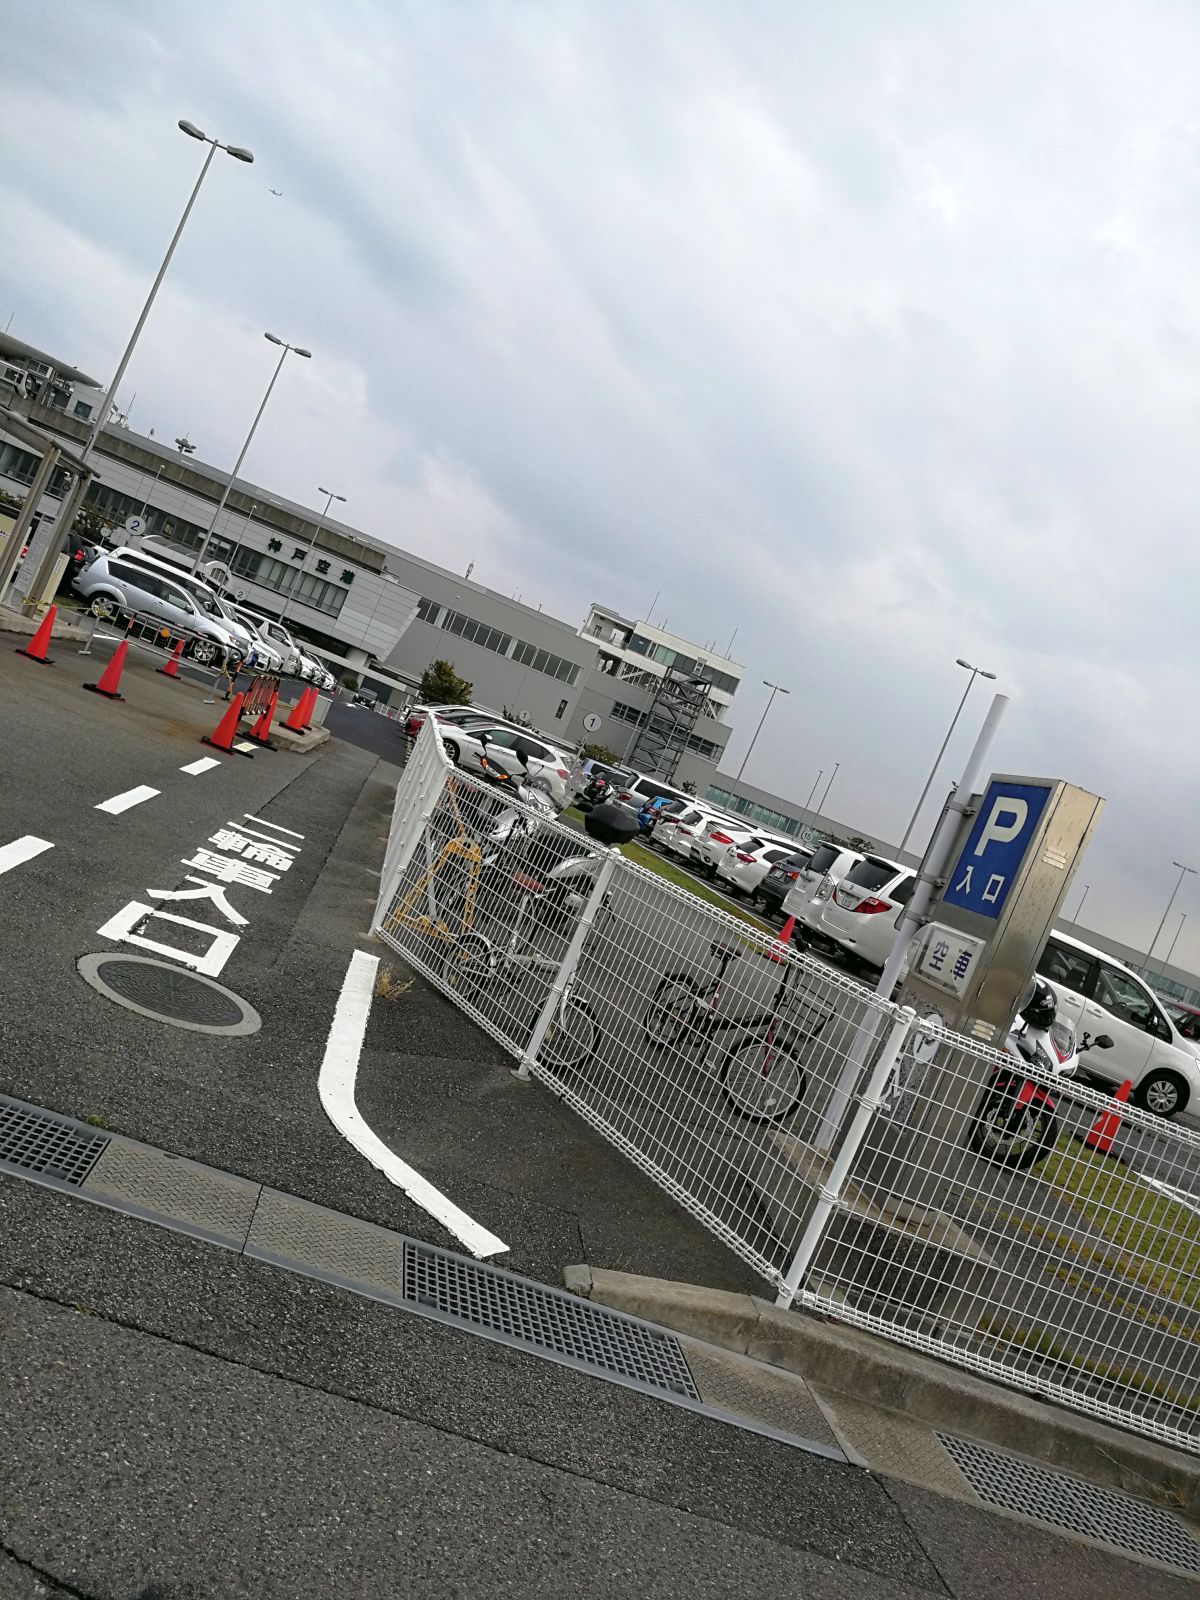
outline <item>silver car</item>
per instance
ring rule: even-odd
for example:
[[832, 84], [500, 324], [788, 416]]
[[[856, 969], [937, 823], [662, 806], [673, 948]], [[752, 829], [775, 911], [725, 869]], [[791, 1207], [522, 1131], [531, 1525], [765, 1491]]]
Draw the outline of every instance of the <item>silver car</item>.
[[240, 662], [242, 650], [232, 634], [214, 618], [205, 613], [183, 586], [164, 575], [122, 559], [121, 551], [103, 552], [74, 580], [74, 587], [96, 615], [106, 615], [119, 608], [152, 615], [180, 631], [193, 635], [184, 653], [199, 664]]

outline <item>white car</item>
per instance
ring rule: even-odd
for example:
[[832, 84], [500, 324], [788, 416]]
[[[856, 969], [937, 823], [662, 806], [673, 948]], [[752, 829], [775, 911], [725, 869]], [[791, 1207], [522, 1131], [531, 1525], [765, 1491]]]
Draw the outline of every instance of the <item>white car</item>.
[[742, 843], [728, 846], [717, 864], [717, 876], [736, 891], [748, 897], [753, 897], [772, 866], [791, 857], [795, 852], [795, 843], [786, 845], [775, 839], [757, 836]]
[[821, 912], [836, 886], [855, 863], [862, 859], [862, 853], [831, 842], [825, 842], [815, 848], [809, 861], [800, 870], [794, 884], [782, 902], [783, 917], [794, 916], [800, 930], [810, 931], [818, 925]]
[[1036, 969], [1053, 986], [1059, 1002], [1059, 1016], [1075, 1027], [1077, 1035], [1108, 1033], [1115, 1043], [1109, 1051], [1092, 1050], [1084, 1058], [1085, 1073], [1114, 1085], [1130, 1079], [1134, 1101], [1152, 1113], [1165, 1117], [1180, 1112], [1200, 1094], [1200, 1056], [1169, 1016], [1164, 1003], [1143, 980], [1111, 956], [1057, 931], [1051, 933]]
[[123, 560], [121, 551], [102, 552], [75, 578], [72, 585], [96, 616], [118, 607], [154, 616], [176, 629], [197, 635], [189, 641], [185, 655], [202, 665], [221, 664], [241, 659], [241, 645], [223, 624], [208, 614], [184, 587], [142, 566]]
[[721, 818], [710, 825], [708, 829], [693, 840], [691, 847], [691, 860], [696, 869], [711, 878], [715, 877], [718, 863], [729, 846], [737, 846], [758, 837], [754, 828], [738, 825]]
[[294, 638], [282, 623], [239, 604], [233, 607], [235, 616], [240, 620], [252, 623], [281, 658], [281, 670], [287, 675], [300, 676], [301, 651]]
[[835, 947], [855, 964], [881, 971], [891, 951], [899, 923], [916, 885], [914, 870], [880, 856], [866, 855], [852, 865], [823, 902], [811, 936], [814, 942]]
[[138, 546], [128, 545], [120, 551], [121, 564], [136, 568], [183, 589], [204, 614], [233, 638], [242, 661], [250, 667], [259, 666], [254, 638], [251, 632], [233, 613], [230, 607], [220, 598], [211, 584], [176, 562], [166, 560]]
[[528, 771], [531, 777], [540, 780], [559, 810], [567, 805], [568, 758], [559, 750], [519, 729], [495, 725], [478, 729], [456, 727], [443, 729], [443, 745], [450, 760], [470, 771], [483, 772], [482, 757], [486, 748], [489, 754], [494, 752], [509, 771], [520, 772], [523, 766], [514, 751], [519, 740], [527, 754]]
[[711, 830], [724, 820], [716, 814], [701, 807], [691, 805], [667, 816], [666, 821], [670, 825], [663, 834], [663, 845], [666, 850], [683, 861], [692, 864], [692, 847]]

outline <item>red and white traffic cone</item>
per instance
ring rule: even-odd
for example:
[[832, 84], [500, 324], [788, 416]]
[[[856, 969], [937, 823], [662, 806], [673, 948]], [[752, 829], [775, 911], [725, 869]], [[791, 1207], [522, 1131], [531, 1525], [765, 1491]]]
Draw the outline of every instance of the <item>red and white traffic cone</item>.
[[[1102, 1112], [1083, 1139], [1085, 1146], [1099, 1153], [1107, 1154], [1111, 1151], [1115, 1137], [1121, 1125], [1121, 1117], [1118, 1112], [1110, 1110]], [[1114, 1104], [1128, 1102], [1132, 1087], [1132, 1080], [1125, 1080], [1115, 1092], [1113, 1096]]]
[[[238, 737], [238, 720], [244, 696], [240, 691], [233, 699], [211, 736], [203, 736], [201, 742], [219, 750], [229, 753], [235, 753], [234, 739]], [[235, 752], [252, 758], [253, 751], [236, 751]]]
[[56, 614], [56, 606], [52, 605], [48, 609], [42, 621], [27, 647], [18, 647], [15, 652], [40, 664], [55, 664], [47, 653]]
[[173, 678], [177, 678], [179, 665], [185, 642], [181, 639], [176, 644], [171, 657], [167, 664], [157, 670], [160, 674]]
[[795, 916], [789, 916], [783, 925], [777, 938], [765, 953], [767, 959], [776, 962], [782, 961], [791, 943], [795, 924]]
[[122, 639], [97, 683], [86, 683], [82, 686], [87, 690], [116, 701], [122, 701], [126, 698], [119, 692], [119, 684], [128, 649], [127, 641]]

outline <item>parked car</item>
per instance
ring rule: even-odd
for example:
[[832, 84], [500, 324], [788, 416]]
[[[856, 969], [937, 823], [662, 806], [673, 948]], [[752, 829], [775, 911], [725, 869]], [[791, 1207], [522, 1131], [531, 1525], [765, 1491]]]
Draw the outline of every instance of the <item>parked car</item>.
[[1111, 1085], [1130, 1079], [1134, 1101], [1156, 1115], [1168, 1116], [1181, 1112], [1200, 1091], [1200, 1047], [1191, 1044], [1167, 1012], [1163, 1002], [1142, 979], [1110, 955], [1055, 930], [1048, 940], [1036, 969], [1056, 989], [1060, 1015], [1074, 1026], [1078, 1035], [1108, 1033], [1114, 1041], [1112, 1050], [1088, 1052], [1086, 1073]]
[[241, 621], [250, 620], [281, 658], [281, 671], [288, 676], [300, 676], [301, 650], [290, 632], [281, 622], [254, 611], [239, 603], [233, 607], [234, 615]]
[[690, 849], [699, 825], [715, 821], [714, 817], [693, 805], [687, 805], [681, 801], [668, 801], [660, 808], [649, 836], [650, 843], [659, 848], [682, 856], [684, 860], [690, 858]]
[[568, 794], [572, 802], [589, 787], [596, 777], [603, 775], [614, 795], [621, 789], [627, 789], [637, 776], [629, 769], [599, 761], [593, 758], [578, 762], [573, 766], [567, 783]]
[[796, 880], [783, 901], [783, 914], [795, 916], [800, 943], [817, 923], [824, 904], [829, 898], [834, 887], [863, 855], [859, 852], [831, 842], [825, 842], [815, 847], [808, 863], [800, 869]]
[[661, 798], [671, 801], [678, 801], [686, 805], [696, 803], [695, 796], [656, 777], [634, 773], [632, 782], [617, 791], [613, 797], [615, 802], [637, 813], [649, 801]]
[[752, 827], [733, 823], [720, 818], [691, 842], [691, 860], [696, 869], [711, 878], [715, 877], [718, 863], [727, 848], [732, 845], [742, 845], [747, 841], [759, 837]]
[[717, 876], [737, 892], [752, 899], [772, 866], [788, 858], [793, 852], [793, 846], [783, 844], [777, 839], [757, 836], [743, 843], [729, 846], [717, 863]]
[[810, 931], [811, 940], [845, 956], [853, 965], [881, 971], [892, 948], [899, 923], [916, 885], [915, 871], [884, 857], [868, 854], [853, 864], [823, 902], [818, 919]]
[[1200, 1009], [1183, 1003], [1164, 999], [1163, 1004], [1165, 1011], [1183, 1038], [1193, 1044], [1200, 1044]]
[[352, 693], [351, 703], [365, 706], [373, 709], [378, 702], [378, 692], [366, 686], [361, 686]]
[[[479, 730], [456, 728], [442, 740], [447, 753], [451, 760], [468, 770], [483, 772], [481, 758], [486, 748], [489, 754], [495, 752], [510, 770], [520, 771], [520, 764], [514, 750], [519, 740], [527, 751], [529, 776], [541, 780], [558, 809], [564, 808], [567, 802], [566, 784], [569, 774], [566, 757], [561, 751], [519, 729], [496, 725]], [[510, 753], [510, 760], [504, 761], [505, 752]]]
[[219, 597], [211, 584], [179, 566], [139, 547], [130, 545], [121, 550], [121, 561], [156, 574], [185, 589], [201, 610], [231, 633], [237, 642], [242, 661], [254, 668], [267, 666], [269, 658], [265, 653], [259, 653], [252, 631], [236, 617], [231, 607]]
[[73, 531], [67, 532], [62, 548], [63, 553], [67, 555], [67, 562], [57, 587], [58, 593], [69, 593], [75, 577], [86, 568], [99, 552], [97, 546]]
[[240, 659], [240, 646], [228, 630], [204, 612], [183, 587], [143, 567], [139, 567], [122, 560], [120, 552], [101, 552], [74, 581], [74, 587], [96, 615], [103, 615], [117, 607], [155, 616], [174, 628], [198, 636], [190, 640], [183, 654], [202, 664], [218, 662], [231, 664]]
[[793, 849], [784, 859], [773, 864], [759, 886], [757, 896], [764, 915], [770, 918], [782, 917], [785, 898], [797, 881], [800, 873], [812, 859], [813, 851], [805, 848]]

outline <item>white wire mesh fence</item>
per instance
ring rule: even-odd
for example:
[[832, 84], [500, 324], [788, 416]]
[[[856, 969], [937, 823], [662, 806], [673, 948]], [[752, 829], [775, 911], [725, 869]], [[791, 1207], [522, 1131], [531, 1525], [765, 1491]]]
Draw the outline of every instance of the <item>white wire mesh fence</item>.
[[428, 722], [400, 781], [375, 920], [376, 931], [548, 1086], [741, 1257], [787, 1302], [801, 1303], [1191, 1449], [1200, 1449], [1200, 1136], [1126, 1107], [1109, 1155], [1083, 1141], [1111, 1099], [1080, 1084], [1062, 1084], [934, 1025], [921, 1024], [849, 979], [569, 828], [525, 813], [480, 780], [451, 769]]

